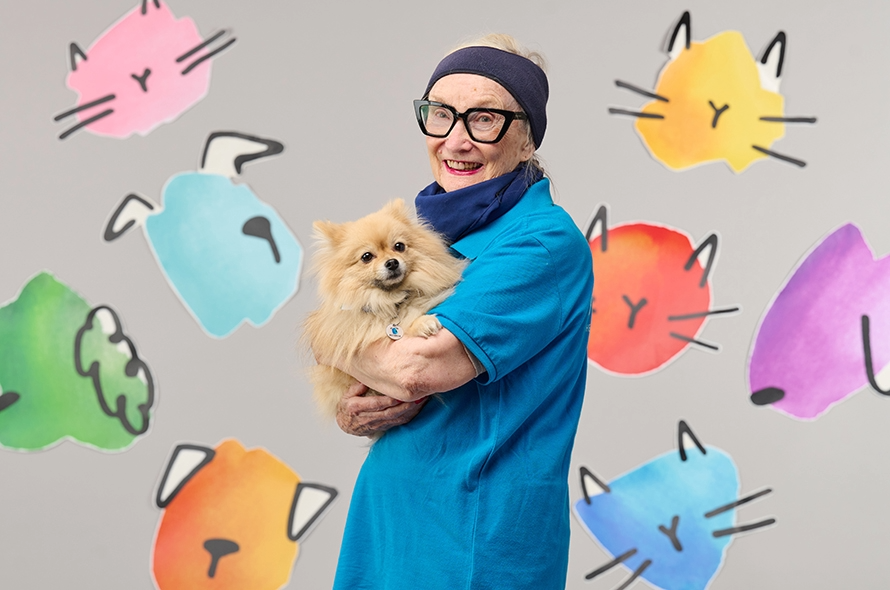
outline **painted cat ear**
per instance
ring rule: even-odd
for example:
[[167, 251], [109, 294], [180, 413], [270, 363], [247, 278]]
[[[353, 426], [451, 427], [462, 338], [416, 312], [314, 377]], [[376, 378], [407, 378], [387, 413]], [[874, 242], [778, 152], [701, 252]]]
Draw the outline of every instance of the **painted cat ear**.
[[244, 134], [236, 132], [224, 132], [212, 132], [206, 141], [199, 168], [202, 173], [217, 174], [232, 178], [240, 175], [244, 164], [257, 159], [278, 154], [284, 150], [284, 145], [277, 141]]
[[767, 45], [757, 63], [762, 88], [774, 92], [779, 93], [779, 88], [784, 60], [785, 48], [787, 43], [786, 34], [780, 30], [773, 40]]
[[120, 237], [134, 226], [143, 225], [148, 216], [160, 212], [161, 207], [145, 197], [131, 193], [125, 197], [112, 214], [106, 224], [103, 237], [106, 242], [110, 242]]
[[703, 271], [699, 286], [701, 288], [705, 287], [708, 281], [716, 256], [718, 248], [718, 238], [716, 234], [710, 233], [692, 253], [684, 266], [684, 270], [689, 271], [693, 266], [695, 262], [703, 253], [706, 248], [708, 248], [708, 256]]
[[175, 448], [158, 488], [156, 499], [156, 505], [160, 508], [165, 508], [192, 477], [206, 465], [212, 461], [215, 455], [215, 451], [208, 447], [186, 444], [182, 444]]
[[69, 55], [70, 71], [74, 73], [77, 69], [78, 59], [81, 61], [87, 61], [87, 56], [79, 46], [75, 42], [71, 42], [69, 46]]
[[[147, 14], [148, 4], [149, 4], [149, 0], [142, 0], [141, 5], [141, 14], [143, 15]], [[151, 0], [152, 3], [156, 9], [160, 9], [160, 0]]]
[[677, 58], [683, 50], [689, 50], [691, 42], [691, 17], [689, 11], [685, 11], [680, 18], [674, 28], [668, 40], [666, 47], [666, 51], [671, 59]]
[[599, 207], [588, 225], [585, 235], [588, 243], [596, 238], [601, 236], [601, 251], [606, 253], [608, 246], [608, 206], [604, 204]]
[[686, 444], [686, 438], [689, 438], [704, 456], [706, 454], [706, 450], [684, 420], [680, 420], [678, 424], [678, 448], [681, 461], [687, 461]]
[[304, 483], [299, 483], [296, 489], [288, 522], [288, 538], [293, 541], [302, 541], [328, 509], [339, 493], [336, 489], [318, 484]]
[[[580, 466], [580, 475], [581, 485], [585, 501], [588, 505], [591, 504], [591, 497], [605, 493], [611, 493], [610, 487], [586, 467]], [[591, 487], [587, 486], [591, 483]]]

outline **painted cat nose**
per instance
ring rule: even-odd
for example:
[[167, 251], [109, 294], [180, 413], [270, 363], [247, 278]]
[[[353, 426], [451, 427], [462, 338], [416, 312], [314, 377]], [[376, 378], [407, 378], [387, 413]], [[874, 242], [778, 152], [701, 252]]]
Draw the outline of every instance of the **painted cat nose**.
[[143, 92], [147, 92], [147, 81], [148, 77], [151, 73], [151, 69], [145, 68], [141, 76], [137, 76], [136, 74], [131, 74], [131, 77], [138, 82]]
[[398, 269], [399, 267], [399, 261], [395, 259], [388, 259], [385, 264], [385, 268], [390, 271], [394, 271]]
[[784, 390], [774, 387], [766, 387], [752, 393], [750, 397], [751, 401], [756, 405], [768, 405], [777, 402], [784, 398], [785, 394]]
[[714, 111], [714, 116], [711, 123], [712, 128], [716, 128], [720, 115], [724, 113], [729, 107], [728, 103], [718, 109], [714, 102], [709, 100], [709, 105]]
[[204, 542], [203, 546], [211, 556], [211, 562], [207, 576], [212, 579], [215, 575], [218, 563], [221, 558], [236, 552], [240, 549], [237, 543], [227, 539], [221, 539], [213, 538]]
[[674, 549], [678, 552], [682, 552], [682, 546], [677, 534], [677, 530], [679, 522], [679, 515], [674, 515], [672, 518], [671, 525], [669, 528], [662, 525], [658, 525], [658, 530], [667, 536], [671, 543]]

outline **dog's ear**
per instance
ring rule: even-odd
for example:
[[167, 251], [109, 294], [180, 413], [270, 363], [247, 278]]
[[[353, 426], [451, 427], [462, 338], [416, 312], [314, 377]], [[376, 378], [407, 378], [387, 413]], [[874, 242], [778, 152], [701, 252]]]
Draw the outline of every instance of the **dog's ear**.
[[323, 240], [331, 244], [339, 243], [344, 238], [344, 229], [342, 225], [333, 223], [329, 221], [315, 221], [313, 224], [313, 228], [318, 239]]
[[387, 204], [384, 208], [384, 211], [390, 215], [407, 223], [411, 221], [411, 214], [403, 199], [394, 199]]
[[157, 489], [156, 504], [160, 509], [166, 507], [195, 474], [214, 459], [215, 453], [213, 449], [202, 446], [186, 444], [181, 444], [176, 447], [167, 465], [165, 472]]

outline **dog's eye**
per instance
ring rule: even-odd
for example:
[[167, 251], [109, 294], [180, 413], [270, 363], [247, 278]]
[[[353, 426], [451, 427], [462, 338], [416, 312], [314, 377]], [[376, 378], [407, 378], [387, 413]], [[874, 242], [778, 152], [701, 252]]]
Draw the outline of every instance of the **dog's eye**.
[[362, 262], [368, 264], [366, 263], [370, 263], [373, 260], [375, 256], [370, 252], [365, 252], [361, 257]]
[[400, 252], [404, 252], [406, 248], [405, 244], [401, 242], [397, 242], [393, 247], [395, 251]]

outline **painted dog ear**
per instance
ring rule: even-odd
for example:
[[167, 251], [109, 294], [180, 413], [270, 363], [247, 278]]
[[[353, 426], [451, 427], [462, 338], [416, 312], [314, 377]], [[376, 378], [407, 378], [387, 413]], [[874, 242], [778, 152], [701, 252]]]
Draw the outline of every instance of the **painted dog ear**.
[[164, 474], [158, 487], [156, 498], [156, 505], [160, 508], [165, 508], [193, 476], [206, 465], [212, 461], [215, 455], [215, 451], [208, 447], [186, 444], [176, 446], [168, 463]]
[[117, 239], [135, 226], [142, 226], [150, 215], [160, 212], [160, 207], [149, 199], [132, 192], [124, 198], [111, 215], [105, 226], [103, 237], [107, 243]]
[[289, 539], [293, 541], [302, 541], [308, 534], [328, 509], [338, 494], [336, 489], [318, 484], [306, 483], [298, 483], [289, 515], [287, 533]]
[[241, 174], [243, 165], [254, 160], [279, 154], [284, 150], [283, 144], [277, 141], [230, 131], [211, 132], [206, 141], [199, 168], [201, 172], [235, 178]]

